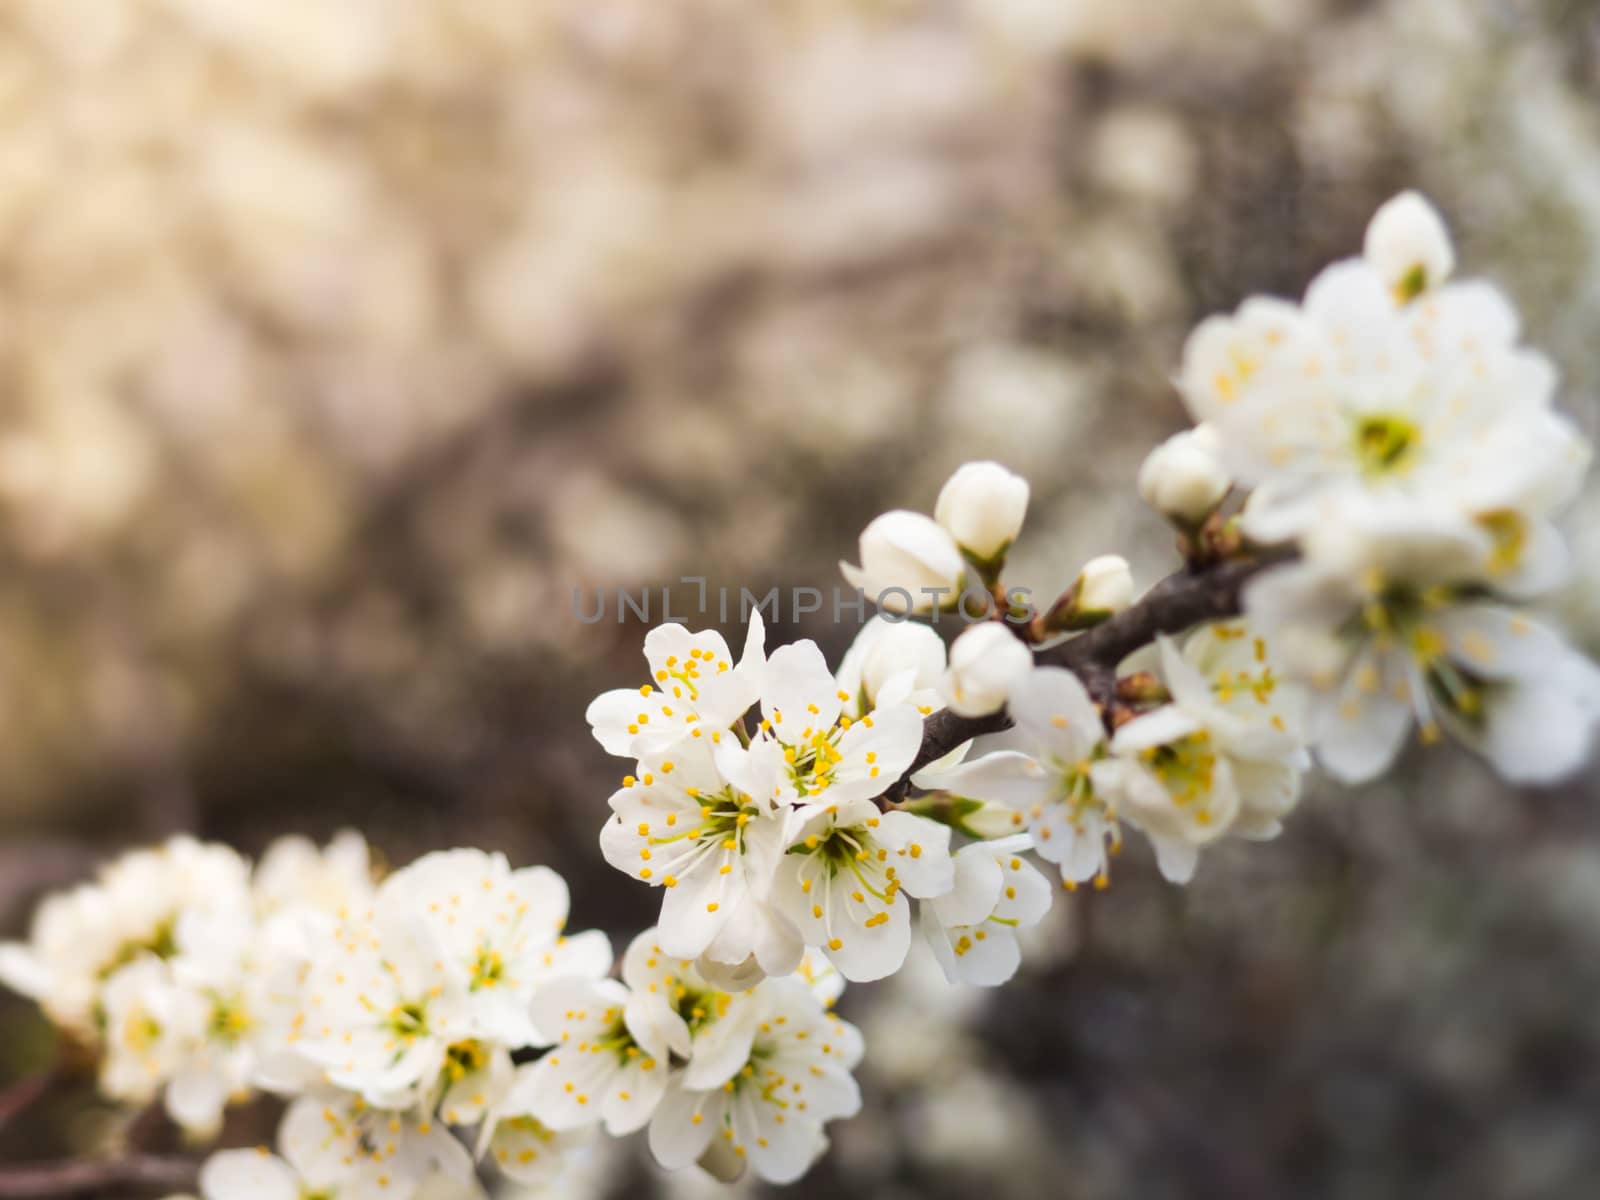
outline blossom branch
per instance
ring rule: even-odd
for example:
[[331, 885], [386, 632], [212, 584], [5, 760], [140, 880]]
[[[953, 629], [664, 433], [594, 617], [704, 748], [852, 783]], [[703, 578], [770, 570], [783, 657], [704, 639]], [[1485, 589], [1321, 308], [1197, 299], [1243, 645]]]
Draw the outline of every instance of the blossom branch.
[[134, 1189], [153, 1192], [191, 1191], [196, 1185], [200, 1165], [195, 1159], [178, 1156], [131, 1155], [126, 1157], [97, 1161], [71, 1161], [25, 1164], [0, 1167], [0, 1200], [44, 1200], [55, 1197], [86, 1196], [105, 1193], [110, 1189]]
[[[1065, 667], [1079, 677], [1092, 698], [1109, 714], [1115, 698], [1117, 665], [1131, 653], [1153, 642], [1158, 635], [1180, 633], [1197, 625], [1240, 615], [1242, 585], [1266, 567], [1284, 561], [1287, 555], [1280, 553], [1178, 571], [1159, 582], [1135, 603], [1087, 632], [1034, 652], [1037, 663]], [[922, 743], [910, 766], [881, 799], [891, 804], [904, 798], [912, 775], [972, 738], [1009, 729], [1012, 723], [1005, 711], [974, 718], [962, 717], [945, 708], [927, 717]]]

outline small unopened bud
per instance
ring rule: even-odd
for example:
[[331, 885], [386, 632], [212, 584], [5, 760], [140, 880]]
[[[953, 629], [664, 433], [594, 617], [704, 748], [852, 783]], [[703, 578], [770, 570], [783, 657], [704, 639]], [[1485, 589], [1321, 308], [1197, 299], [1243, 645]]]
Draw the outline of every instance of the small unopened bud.
[[1001, 557], [1017, 537], [1024, 519], [1029, 497], [1029, 486], [1026, 480], [993, 461], [970, 462], [959, 468], [943, 486], [936, 502], [935, 517], [961, 547], [978, 560], [991, 563]]
[[1155, 704], [1167, 702], [1170, 698], [1168, 691], [1155, 674], [1149, 671], [1139, 671], [1127, 676], [1120, 677], [1116, 683], [1116, 699], [1127, 704]]
[[968, 798], [957, 798], [952, 805], [952, 827], [970, 837], [982, 840], [992, 840], [1022, 831], [1026, 823], [1021, 811], [1007, 805]]
[[1203, 424], [1193, 429], [1175, 434], [1159, 445], [1147, 456], [1138, 474], [1137, 487], [1140, 496], [1156, 510], [1175, 522], [1193, 528], [1202, 523], [1216, 508], [1230, 488], [1232, 482], [1220, 462], [1220, 441], [1214, 429]]
[[1033, 668], [1032, 652], [1003, 623], [987, 622], [971, 626], [960, 634], [951, 645], [948, 668], [941, 681], [940, 692], [947, 706], [958, 715], [969, 717], [983, 716], [999, 711], [1007, 702], [1011, 688]]
[[1426, 291], [1437, 288], [1449, 277], [1454, 265], [1454, 252], [1447, 229], [1439, 213], [1425, 198], [1415, 191], [1406, 191], [1394, 197], [1379, 208], [1366, 229], [1363, 257], [1389, 287], [1399, 303], [1404, 304]]
[[1118, 555], [1103, 555], [1090, 560], [1081, 570], [1076, 587], [1075, 609], [1080, 618], [1092, 615], [1098, 617], [1113, 615], [1127, 608], [1133, 599], [1134, 585], [1130, 565], [1126, 559]]

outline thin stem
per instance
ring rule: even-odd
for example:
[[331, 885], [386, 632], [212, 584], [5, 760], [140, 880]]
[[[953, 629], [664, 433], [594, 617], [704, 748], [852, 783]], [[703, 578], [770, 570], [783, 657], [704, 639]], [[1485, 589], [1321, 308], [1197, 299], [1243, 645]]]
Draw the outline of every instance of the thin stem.
[[199, 1162], [192, 1158], [176, 1156], [131, 1155], [124, 1157], [99, 1161], [64, 1161], [0, 1166], [0, 1200], [46, 1200], [57, 1197], [92, 1196], [115, 1188], [164, 1193], [192, 1191], [197, 1183]]

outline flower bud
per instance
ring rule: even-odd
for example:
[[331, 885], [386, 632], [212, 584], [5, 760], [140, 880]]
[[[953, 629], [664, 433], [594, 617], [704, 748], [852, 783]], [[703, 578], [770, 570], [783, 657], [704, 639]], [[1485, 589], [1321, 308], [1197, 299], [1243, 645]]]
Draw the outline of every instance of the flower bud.
[[936, 519], [968, 553], [985, 562], [992, 562], [1000, 557], [1017, 537], [1024, 519], [1029, 497], [1029, 486], [1026, 480], [994, 462], [968, 462], [954, 473], [941, 489], [935, 508]]
[[861, 715], [876, 706], [880, 690], [893, 677], [906, 676], [912, 690], [930, 689], [936, 686], [946, 664], [945, 646], [938, 634], [928, 626], [909, 621], [892, 621], [879, 616], [866, 623], [841, 662], [837, 677], [839, 689], [849, 695], [852, 715]]
[[1439, 213], [1425, 198], [1415, 191], [1406, 191], [1392, 198], [1379, 208], [1367, 227], [1362, 256], [1390, 288], [1399, 302], [1404, 304], [1423, 292], [1438, 287], [1449, 277], [1454, 265], [1454, 254], [1448, 232]]
[[897, 509], [874, 518], [859, 537], [860, 566], [840, 562], [842, 572], [851, 585], [861, 589], [883, 609], [891, 613], [926, 612], [938, 605], [952, 604], [961, 592], [965, 565], [957, 545], [947, 531], [926, 515]]
[[1032, 652], [1004, 625], [992, 621], [968, 627], [956, 638], [949, 651], [950, 664], [940, 684], [940, 692], [947, 706], [959, 716], [974, 717], [995, 713], [1005, 706], [1012, 686], [1033, 668]]
[[967, 798], [957, 798], [952, 805], [951, 825], [960, 832], [975, 839], [990, 840], [1016, 833], [1025, 826], [1025, 816], [1015, 808], [1004, 804]]
[[1133, 598], [1134, 586], [1130, 565], [1126, 559], [1118, 555], [1103, 555], [1090, 560], [1082, 569], [1078, 578], [1075, 611], [1080, 614], [1114, 614], [1128, 607]]
[[1168, 518], [1183, 524], [1198, 526], [1214, 511], [1232, 484], [1219, 460], [1220, 442], [1210, 425], [1203, 425], [1177, 433], [1156, 447], [1145, 459], [1137, 479], [1137, 491], [1145, 501]]

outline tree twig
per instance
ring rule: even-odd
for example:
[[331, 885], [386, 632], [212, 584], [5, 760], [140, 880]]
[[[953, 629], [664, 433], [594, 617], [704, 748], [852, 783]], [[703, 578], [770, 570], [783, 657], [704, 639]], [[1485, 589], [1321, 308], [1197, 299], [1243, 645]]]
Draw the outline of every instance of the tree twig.
[[[1117, 666], [1126, 656], [1153, 642], [1158, 635], [1180, 633], [1202, 623], [1230, 618], [1241, 613], [1241, 588], [1251, 577], [1268, 567], [1285, 560], [1284, 554], [1223, 562], [1202, 568], [1181, 570], [1160, 581], [1133, 605], [1088, 631], [1035, 652], [1036, 663], [1064, 667], [1080, 677], [1091, 697], [1109, 714], [1115, 695]], [[976, 736], [1002, 731], [1013, 724], [1004, 711], [984, 717], [965, 718], [943, 709], [929, 716], [924, 725], [922, 744], [911, 765], [880, 799], [891, 804], [905, 797], [911, 775]]]
[[85, 1196], [108, 1193], [110, 1189], [129, 1189], [159, 1193], [194, 1190], [200, 1165], [196, 1159], [178, 1156], [133, 1155], [114, 1159], [0, 1165], [0, 1200], [47, 1200], [51, 1198]]

